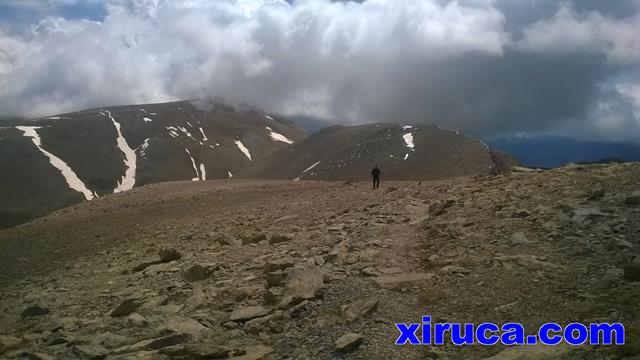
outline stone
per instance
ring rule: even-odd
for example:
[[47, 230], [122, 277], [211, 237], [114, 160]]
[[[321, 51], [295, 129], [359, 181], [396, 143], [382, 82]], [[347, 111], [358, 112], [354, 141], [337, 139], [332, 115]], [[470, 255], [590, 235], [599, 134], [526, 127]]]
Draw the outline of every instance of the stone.
[[365, 298], [367, 297], [357, 300], [350, 304], [343, 307], [342, 311], [343, 315], [348, 322], [351, 322], [357, 319], [366, 315], [375, 310], [379, 302], [379, 298], [375, 297], [371, 298]]
[[146, 326], [148, 323], [146, 319], [141, 315], [135, 312], [128, 315], [127, 319], [127, 323], [131, 326], [140, 327]]
[[245, 245], [258, 243], [262, 241], [267, 240], [267, 236], [265, 234], [259, 233], [245, 233], [241, 238], [242, 245]]
[[11, 336], [0, 335], [0, 355], [1, 355], [6, 352], [19, 348], [23, 341], [23, 339]]
[[415, 283], [420, 283], [431, 280], [435, 274], [431, 273], [425, 273], [417, 272], [415, 273], [406, 273], [391, 275], [386, 275], [375, 278], [374, 281], [377, 286], [383, 289], [394, 289], [403, 286], [411, 285]]
[[530, 244], [531, 242], [524, 232], [517, 232], [512, 235], [511, 240], [511, 244], [516, 245], [521, 245]]
[[142, 303], [136, 298], [131, 298], [125, 300], [112, 310], [110, 314], [111, 317], [122, 317], [127, 316], [134, 312]]
[[285, 235], [277, 234], [273, 234], [269, 239], [269, 244], [276, 244], [290, 241], [293, 239], [290, 237]]
[[633, 192], [631, 195], [626, 197], [625, 200], [625, 204], [630, 205], [640, 205], [640, 190]]
[[628, 265], [623, 267], [624, 275], [623, 274], [624, 279], [631, 282], [635, 282], [640, 281], [640, 264], [630, 264]]
[[279, 299], [281, 299], [284, 293], [283, 288], [279, 287], [272, 287], [268, 289], [267, 290], [263, 296], [264, 303], [267, 305], [272, 305], [277, 303]]
[[323, 275], [318, 268], [299, 263], [301, 264], [296, 264], [287, 277], [283, 297], [280, 303], [280, 307], [286, 307], [297, 304], [305, 300], [314, 299], [318, 294], [318, 292], [323, 285]]
[[198, 264], [195, 264], [190, 266], [183, 270], [182, 274], [185, 279], [190, 282], [195, 282], [204, 280], [209, 277], [209, 268], [202, 266]]
[[587, 199], [593, 201], [603, 198], [605, 194], [605, 190], [602, 184], [596, 184], [587, 194]]
[[286, 271], [278, 270], [276, 271], [265, 274], [265, 278], [269, 287], [277, 287], [282, 285], [285, 282], [287, 275]]
[[100, 360], [106, 358], [110, 352], [106, 349], [101, 346], [97, 345], [74, 345], [72, 349], [72, 353], [79, 358], [85, 360]]
[[189, 334], [179, 333], [166, 336], [144, 341], [138, 344], [142, 349], [149, 350], [158, 350], [164, 348], [181, 344], [191, 341], [194, 338]]
[[37, 305], [33, 305], [28, 307], [22, 311], [21, 316], [22, 318], [33, 317], [42, 316], [46, 315], [50, 313], [50, 309]]
[[440, 273], [449, 274], [468, 274], [471, 272], [470, 270], [460, 266], [452, 265], [448, 265], [443, 267], [439, 270]]
[[266, 275], [266, 273], [270, 273], [279, 270], [284, 270], [290, 268], [294, 266], [294, 262], [287, 260], [283, 260], [279, 259], [281, 260], [268, 261], [265, 263], [263, 271]]
[[353, 351], [358, 348], [363, 341], [364, 341], [364, 337], [362, 335], [355, 333], [349, 333], [342, 336], [336, 340], [334, 344], [336, 351], [341, 352], [349, 352]]
[[250, 306], [248, 307], [243, 307], [235, 309], [231, 314], [229, 318], [230, 321], [246, 321], [255, 318], [264, 316], [270, 313], [270, 310], [265, 308], [261, 306]]
[[250, 320], [245, 323], [244, 328], [245, 332], [250, 334], [257, 335], [262, 332], [269, 332], [272, 330], [269, 326], [269, 323], [276, 318], [281, 317], [283, 313], [279, 312], [266, 316], [262, 317], [258, 317]]
[[167, 263], [176, 260], [181, 259], [182, 255], [180, 252], [173, 248], [161, 248], [159, 252], [159, 257], [161, 262], [163, 263]]
[[169, 356], [172, 359], [226, 359], [232, 356], [241, 355], [239, 352], [230, 349], [203, 344], [195, 344], [191, 345], [170, 347], [160, 350], [161, 354]]
[[442, 214], [445, 210], [455, 204], [455, 201], [451, 199], [446, 199], [448, 200], [437, 201], [433, 203], [429, 206], [429, 213], [434, 216], [438, 216]]

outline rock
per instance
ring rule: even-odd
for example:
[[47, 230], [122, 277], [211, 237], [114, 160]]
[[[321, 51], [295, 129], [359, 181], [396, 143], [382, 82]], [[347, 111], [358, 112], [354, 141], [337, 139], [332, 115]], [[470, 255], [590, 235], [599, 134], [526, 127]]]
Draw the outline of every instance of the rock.
[[431, 279], [434, 275], [433, 273], [401, 273], [403, 274], [387, 275], [378, 277], [373, 280], [380, 288], [385, 289], [394, 289], [401, 286], [411, 285], [414, 283], [427, 281]]
[[173, 248], [161, 248], [159, 252], [159, 257], [161, 262], [163, 263], [167, 263], [176, 260], [181, 259], [182, 255], [180, 252]]
[[374, 310], [377, 306], [379, 302], [379, 298], [375, 297], [371, 298], [363, 298], [343, 307], [342, 311], [345, 318], [348, 322], [353, 321], [368, 314]]
[[260, 360], [267, 359], [267, 355], [271, 354], [274, 350], [273, 348], [261, 345], [256, 345], [252, 346], [249, 346], [244, 349], [244, 354], [240, 356], [233, 357], [233, 360]]
[[272, 287], [268, 289], [267, 290], [263, 296], [264, 303], [267, 305], [272, 305], [277, 303], [279, 299], [281, 299], [284, 293], [283, 288], [279, 287]]
[[313, 299], [318, 295], [318, 292], [323, 285], [323, 275], [317, 268], [301, 264], [296, 264], [287, 277], [283, 298], [280, 303], [280, 307], [286, 307], [300, 303], [304, 300]]
[[429, 213], [434, 216], [438, 216], [442, 214], [445, 210], [455, 204], [455, 201], [451, 199], [446, 199], [448, 200], [437, 201], [433, 203], [429, 206]]
[[276, 244], [290, 241], [293, 239], [290, 237], [285, 235], [275, 234], [269, 238], [269, 244]]
[[277, 318], [282, 317], [282, 312], [278, 312], [267, 316], [255, 318], [250, 320], [245, 323], [244, 328], [245, 332], [252, 334], [257, 335], [262, 332], [269, 332], [272, 330], [269, 326], [269, 322]]
[[0, 355], [1, 355], [6, 352], [19, 348], [23, 341], [23, 339], [11, 336], [8, 336], [0, 335]]
[[277, 287], [282, 285], [286, 279], [287, 275], [287, 273], [281, 270], [276, 271], [265, 274], [265, 278], [269, 287]]
[[632, 195], [626, 197], [625, 200], [625, 204], [630, 205], [640, 205], [640, 190], [633, 192]]
[[130, 314], [127, 318], [127, 323], [132, 326], [141, 327], [146, 326], [148, 323], [146, 319], [141, 315], [135, 312]]
[[232, 356], [241, 355], [245, 354], [231, 349], [202, 344], [193, 344], [195, 345], [177, 346], [171, 347], [160, 350], [160, 353], [168, 356], [172, 359], [182, 359], [186, 360], [191, 359], [226, 359]]
[[623, 267], [624, 274], [623, 276], [625, 280], [632, 282], [640, 281], [640, 264], [630, 264], [628, 265]]
[[440, 273], [449, 274], [469, 274], [470, 272], [471, 271], [463, 267], [454, 265], [449, 265], [442, 267], [439, 271]]
[[512, 166], [511, 169], [514, 172], [535, 172], [538, 170], [534, 169], [520, 166]]
[[529, 244], [532, 242], [528, 238], [524, 232], [517, 232], [512, 235], [511, 240], [511, 244], [516, 245], [520, 245]]
[[602, 184], [596, 184], [587, 194], [587, 199], [593, 201], [600, 199], [605, 196], [605, 190]]
[[236, 240], [230, 235], [226, 233], [222, 233], [210, 232], [207, 235], [215, 242], [223, 246], [229, 246], [236, 245]]
[[182, 274], [185, 279], [190, 282], [202, 281], [209, 277], [209, 267], [205, 267], [198, 264], [195, 264], [190, 266], [183, 270]]
[[546, 359], [567, 360], [572, 359], [577, 357], [571, 355], [574, 350], [579, 350], [581, 346], [571, 346], [561, 342], [560, 344], [551, 346], [538, 344], [534, 345], [515, 346], [509, 347], [495, 355], [484, 359], [485, 360], [548, 360]]
[[287, 260], [276, 260], [274, 261], [267, 261], [264, 266], [263, 272], [266, 274], [266, 273], [270, 273], [279, 270], [284, 270], [286, 269], [294, 266], [294, 262]]
[[21, 316], [22, 318], [33, 317], [42, 316], [46, 315], [50, 313], [50, 311], [48, 308], [42, 307], [38, 305], [33, 305], [28, 307], [22, 311]]
[[349, 333], [342, 336], [335, 341], [335, 347], [336, 351], [341, 352], [349, 352], [354, 350], [364, 341], [364, 337], [359, 334], [355, 333]]
[[531, 214], [528, 210], [522, 209], [518, 209], [520, 210], [516, 210], [512, 215], [513, 218], [526, 218], [532, 215]]
[[127, 316], [134, 312], [142, 303], [136, 298], [131, 298], [127, 299], [121, 303], [114, 309], [111, 311], [110, 316], [115, 317], [120, 317]]
[[255, 318], [264, 316], [270, 313], [270, 310], [260, 306], [251, 306], [245, 307], [238, 308], [231, 313], [229, 320], [234, 321], [246, 321]]
[[101, 346], [97, 345], [74, 345], [72, 348], [72, 353], [76, 356], [81, 359], [88, 360], [100, 360], [106, 358], [110, 352], [106, 349]]
[[246, 233], [241, 237], [242, 245], [245, 245], [257, 243], [263, 241], [267, 239], [266, 235], [261, 233]]
[[190, 334], [181, 333], [177, 334], [174, 334], [158, 338], [143, 341], [133, 346], [145, 350], [158, 350], [164, 348], [181, 344], [186, 343], [192, 340], [193, 338]]

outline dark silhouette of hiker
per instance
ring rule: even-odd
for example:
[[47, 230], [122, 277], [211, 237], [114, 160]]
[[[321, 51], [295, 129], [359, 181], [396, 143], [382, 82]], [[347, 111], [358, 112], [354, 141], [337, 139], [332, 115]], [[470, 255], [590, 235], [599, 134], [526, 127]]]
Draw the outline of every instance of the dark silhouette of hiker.
[[375, 189], [379, 188], [381, 173], [381, 172], [376, 164], [374, 167], [374, 168], [371, 173], [373, 180], [373, 188]]

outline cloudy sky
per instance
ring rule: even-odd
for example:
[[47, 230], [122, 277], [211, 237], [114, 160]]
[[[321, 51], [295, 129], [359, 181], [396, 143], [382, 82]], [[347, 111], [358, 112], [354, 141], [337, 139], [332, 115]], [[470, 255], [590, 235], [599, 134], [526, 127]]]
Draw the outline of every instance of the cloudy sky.
[[578, 138], [619, 141], [640, 140], [640, 0], [457, 0], [373, 0], [361, 1], [295, 0], [0, 0], [0, 115], [40, 116], [98, 106], [152, 102], [219, 96], [234, 104], [249, 104], [269, 112], [288, 115], [300, 114], [346, 123], [385, 121], [408, 123], [436, 123], [485, 137], [500, 134], [561, 134]]

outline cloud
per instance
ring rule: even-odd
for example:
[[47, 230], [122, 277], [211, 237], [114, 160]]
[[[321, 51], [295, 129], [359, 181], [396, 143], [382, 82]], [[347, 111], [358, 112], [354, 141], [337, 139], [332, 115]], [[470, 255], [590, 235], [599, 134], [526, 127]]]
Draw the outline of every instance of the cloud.
[[[608, 13], [601, 2], [556, 3], [551, 1], [517, 2], [501, 0], [371, 0], [360, 2], [317, 0], [282, 1], [240, 0], [105, 0], [106, 17], [100, 21], [74, 20], [51, 16], [33, 25], [28, 36], [0, 30], [0, 109], [8, 113], [37, 116], [98, 106], [220, 96], [235, 104], [250, 104], [275, 113], [321, 117], [344, 123], [386, 121], [439, 123], [483, 136], [509, 132], [570, 132], [583, 137], [605, 136], [614, 139], [638, 137], [639, 128], [634, 91], [620, 91], [622, 84], [633, 90], [637, 85], [639, 46], [635, 34], [639, 24], [637, 1], [628, 0], [624, 12], [613, 5]], [[601, 104], [612, 104], [604, 115]]]

